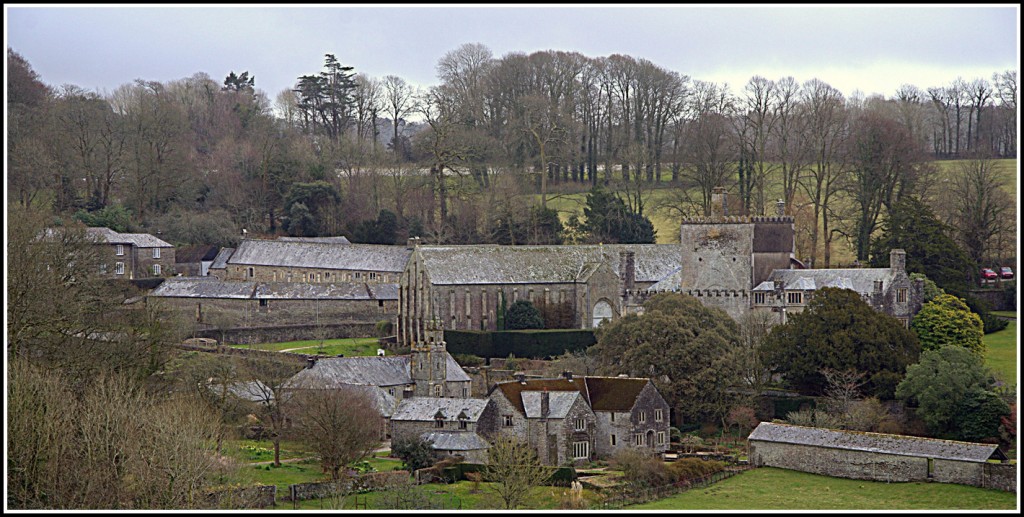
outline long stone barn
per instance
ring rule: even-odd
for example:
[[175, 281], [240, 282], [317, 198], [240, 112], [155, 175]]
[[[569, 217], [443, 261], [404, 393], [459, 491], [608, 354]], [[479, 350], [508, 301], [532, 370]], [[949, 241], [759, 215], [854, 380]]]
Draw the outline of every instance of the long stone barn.
[[[962, 484], [1016, 492], [1016, 464], [1006, 463], [1006, 457], [995, 444], [974, 443], [899, 435], [816, 428], [769, 422], [762, 422], [748, 437], [750, 463], [757, 467], [774, 467], [836, 477], [892, 482], [929, 481]], [[998, 459], [1001, 463], [989, 462]]]

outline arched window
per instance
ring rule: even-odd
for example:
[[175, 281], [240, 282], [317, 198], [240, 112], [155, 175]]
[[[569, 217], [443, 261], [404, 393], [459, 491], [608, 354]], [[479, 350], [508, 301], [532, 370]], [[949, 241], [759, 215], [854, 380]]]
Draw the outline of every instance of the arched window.
[[604, 320], [610, 320], [613, 316], [613, 312], [611, 304], [603, 299], [594, 304], [592, 327], [595, 328]]

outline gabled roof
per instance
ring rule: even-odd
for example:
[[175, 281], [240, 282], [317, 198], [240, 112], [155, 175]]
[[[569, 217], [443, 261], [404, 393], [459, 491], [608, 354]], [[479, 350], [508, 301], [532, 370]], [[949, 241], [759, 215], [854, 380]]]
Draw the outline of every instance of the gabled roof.
[[220, 248], [213, 245], [195, 245], [177, 248], [175, 254], [175, 263], [196, 263], [206, 261], [213, 261], [219, 253]]
[[432, 283], [436, 285], [540, 283], [573, 283], [582, 282], [593, 273], [597, 264], [606, 264], [618, 275], [619, 251], [634, 251], [635, 281], [642, 283], [654, 283], [666, 278], [679, 268], [681, 248], [678, 244], [645, 244], [617, 245], [514, 246], [492, 245], [418, 246]]
[[996, 455], [1001, 455], [996, 444], [985, 444], [888, 434], [816, 428], [769, 422], [761, 422], [749, 436], [747, 440], [762, 441], [854, 450], [876, 453], [977, 462], [984, 462]]
[[893, 270], [889, 268], [852, 268], [848, 269], [833, 269], [773, 270], [767, 281], [782, 281], [786, 290], [811, 290], [829, 286], [841, 286], [855, 291], [863, 295], [872, 293], [874, 289], [874, 281], [883, 281], [883, 286], [887, 289], [894, 277]]
[[412, 251], [404, 246], [373, 245], [367, 244], [346, 244], [318, 242], [246, 239], [236, 249], [226, 263], [234, 265], [249, 265], [348, 270], [373, 271], [399, 273], [403, 271]]
[[642, 378], [610, 377], [584, 376], [586, 377], [575, 377], [571, 382], [565, 378], [545, 379], [534, 379], [523, 381], [509, 381], [496, 384], [491, 391], [500, 390], [518, 411], [525, 414], [526, 409], [523, 403], [525, 393], [547, 391], [552, 393], [556, 392], [575, 391], [580, 393], [594, 411], [615, 411], [624, 412], [632, 410], [637, 398], [643, 389], [650, 381]]
[[299, 237], [281, 236], [276, 239], [280, 241], [301, 242], [318, 242], [323, 243], [346, 244], [352, 244], [346, 237], [342, 236], [314, 237]]
[[421, 438], [432, 443], [432, 448], [436, 450], [466, 451], [486, 449], [491, 446], [475, 432], [441, 431], [427, 431], [420, 435]]
[[[566, 417], [569, 411], [576, 400], [582, 397], [581, 393], [577, 391], [548, 391], [549, 403], [548, 418], [562, 419]], [[523, 409], [527, 418], [542, 418], [542, 405], [543, 391], [525, 391], [521, 393]]]
[[417, 397], [399, 400], [398, 406], [390, 419], [397, 421], [418, 421], [422, 422], [435, 421], [439, 412], [445, 421], [453, 422], [460, 421], [460, 415], [465, 415], [465, 421], [472, 423], [477, 422], [489, 402], [489, 399], [461, 398]]
[[226, 269], [227, 262], [232, 255], [236, 248], [221, 248], [211, 264], [210, 269]]
[[91, 227], [86, 229], [87, 233], [95, 237], [98, 242], [103, 242], [111, 244], [129, 244], [136, 247], [147, 248], [173, 248], [174, 246], [169, 243], [149, 234], [143, 233], [120, 233], [104, 227]]
[[[379, 386], [394, 386], [414, 384], [409, 371], [410, 355], [380, 356], [329, 358], [319, 359], [313, 367], [306, 368], [299, 372], [288, 381], [288, 386], [292, 388], [325, 389], [340, 387], [348, 384]], [[471, 380], [450, 354], [446, 353], [446, 381], [451, 382]]]
[[674, 292], [679, 292], [681, 289], [682, 269], [680, 266], [671, 274], [647, 288], [648, 291], [655, 292], [661, 292], [665, 291]]
[[148, 296], [171, 298], [216, 298], [239, 299], [298, 300], [398, 300], [397, 284], [373, 284], [340, 282], [317, 284], [278, 282], [223, 281], [215, 277], [172, 277], [166, 279], [162, 284], [151, 292]]

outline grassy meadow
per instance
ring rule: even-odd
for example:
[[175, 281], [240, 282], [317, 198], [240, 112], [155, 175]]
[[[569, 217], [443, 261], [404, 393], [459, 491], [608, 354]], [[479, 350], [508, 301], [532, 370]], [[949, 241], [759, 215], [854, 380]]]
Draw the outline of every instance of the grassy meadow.
[[985, 335], [983, 339], [986, 346], [986, 355], [985, 364], [992, 369], [997, 379], [1009, 385], [1017, 385], [1018, 346], [1017, 321], [1010, 321], [1007, 327], [1000, 331]]
[[692, 490], [657, 501], [627, 507], [626, 510], [1012, 510], [1016, 508], [1016, 494], [955, 484], [933, 483], [888, 483], [835, 478], [789, 470], [765, 467], [751, 470], [729, 478], [706, 488]]
[[231, 345], [236, 348], [247, 348], [271, 351], [289, 351], [306, 354], [338, 355], [343, 353], [346, 357], [361, 356], [374, 356], [379, 348], [377, 338], [345, 338], [343, 339], [328, 339], [323, 341], [323, 347], [321, 351], [319, 340], [307, 340], [273, 343], [267, 343], [248, 345]]

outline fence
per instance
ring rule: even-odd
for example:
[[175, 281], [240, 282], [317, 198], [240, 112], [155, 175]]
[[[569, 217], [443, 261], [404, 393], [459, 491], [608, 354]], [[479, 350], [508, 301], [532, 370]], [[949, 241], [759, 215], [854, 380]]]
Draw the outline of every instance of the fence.
[[602, 504], [603, 509], [621, 509], [627, 506], [649, 502], [681, 493], [691, 489], [697, 489], [706, 487], [752, 468], [751, 466], [738, 466], [703, 477], [691, 480], [686, 480], [663, 486], [657, 487], [640, 488], [631, 486], [626, 486], [611, 490], [606, 496]]

